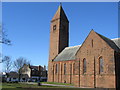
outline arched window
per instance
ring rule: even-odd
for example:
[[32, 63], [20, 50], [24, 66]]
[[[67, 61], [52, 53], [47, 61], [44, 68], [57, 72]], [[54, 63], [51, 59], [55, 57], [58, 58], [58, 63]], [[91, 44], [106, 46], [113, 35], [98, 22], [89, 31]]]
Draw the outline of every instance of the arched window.
[[61, 73], [62, 75], [62, 71], [63, 69], [62, 70], [63, 66], [62, 68], [63, 65], [61, 63]]
[[75, 62], [73, 65], [73, 74], [75, 74]]
[[56, 25], [54, 25], [53, 28], [53, 30], [56, 30]]
[[86, 73], [87, 66], [86, 65], [86, 59], [83, 59], [83, 74]]
[[70, 76], [72, 73], [72, 64], [70, 64]]
[[93, 38], [91, 42], [92, 46], [93, 48]]
[[99, 59], [99, 73], [102, 73], [104, 71], [103, 66], [104, 68], [103, 63], [104, 65], [103, 59], [101, 56]]
[[58, 64], [56, 64], [56, 73], [58, 73]]
[[54, 72], [54, 66], [53, 64], [53, 68], [51, 68]]
[[66, 73], [66, 64], [64, 64], [64, 76]]

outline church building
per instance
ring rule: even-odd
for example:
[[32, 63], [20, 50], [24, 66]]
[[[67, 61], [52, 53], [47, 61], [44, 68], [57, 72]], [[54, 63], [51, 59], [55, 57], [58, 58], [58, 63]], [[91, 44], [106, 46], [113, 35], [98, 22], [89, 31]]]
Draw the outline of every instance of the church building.
[[48, 82], [68, 83], [72, 84], [77, 87], [96, 88], [119, 88], [120, 82], [120, 71], [119, 73], [120, 67], [120, 38], [110, 39], [98, 33], [93, 30], [91, 30], [89, 34], [86, 38], [84, 42], [80, 45], [71, 47], [69, 47], [69, 21], [61, 5], [58, 8], [58, 9], [51, 21], [50, 34], [50, 43], [48, 67]]

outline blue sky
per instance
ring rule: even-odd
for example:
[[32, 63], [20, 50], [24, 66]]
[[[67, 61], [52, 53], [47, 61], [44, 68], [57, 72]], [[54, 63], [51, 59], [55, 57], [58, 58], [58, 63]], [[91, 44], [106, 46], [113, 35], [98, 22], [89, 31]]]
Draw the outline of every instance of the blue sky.
[[[48, 66], [49, 46], [49, 38], [50, 26], [50, 22], [55, 13], [58, 8], [59, 4], [58, 2], [48, 2], [50, 3], [38, 2], [35, 3], [31, 2], [27, 2], [9, 3], [5, 3], [5, 2], [1, 5], [3, 5], [2, 9], [3, 9], [2, 13], [2, 17], [4, 26], [3, 26], [6, 31], [8, 35], [8, 38], [12, 41], [12, 45], [11, 46], [3, 45], [3, 54], [6, 55], [11, 56], [13, 61], [17, 58], [21, 56], [26, 58], [26, 59], [30, 60], [33, 65], [44, 65]], [[73, 3], [65, 2], [67, 3], [62, 3], [63, 8], [69, 20], [69, 30], [70, 34], [69, 41], [69, 46], [71, 46], [80, 45], [85, 39], [89, 33], [91, 29], [93, 29], [97, 32], [111, 39], [119, 37], [118, 36], [118, 9], [117, 2], [112, 3], [108, 2], [104, 3], [86, 2], [85, 3], [81, 2]]]

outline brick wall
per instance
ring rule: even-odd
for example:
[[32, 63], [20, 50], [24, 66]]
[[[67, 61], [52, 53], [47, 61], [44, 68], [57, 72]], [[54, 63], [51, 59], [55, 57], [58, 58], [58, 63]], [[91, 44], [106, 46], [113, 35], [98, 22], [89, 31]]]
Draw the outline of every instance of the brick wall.
[[[89, 35], [86, 39], [76, 55], [76, 60], [63, 61], [51, 62], [51, 68], [49, 80], [52, 82], [68, 83], [72, 83], [73, 84], [77, 87], [84, 87], [95, 88], [93, 87], [102, 88], [115, 88], [116, 86], [115, 69], [115, 61], [114, 50], [109, 47], [107, 43], [103, 40], [93, 31], [91, 31]], [[103, 60], [103, 71], [104, 72], [100, 73], [100, 64], [99, 60], [101, 56]], [[83, 61], [84, 57], [86, 60], [86, 73], [83, 73]], [[64, 64], [66, 64], [66, 74], [64, 74]], [[57, 74], [56, 71], [56, 64], [57, 64], [59, 68], [58, 69]], [[92, 41], [94, 42], [91, 42]]]
[[[93, 31], [91, 31], [89, 35], [84, 42], [77, 54], [77, 58], [80, 58], [80, 86], [83, 87], [92, 87], [90, 88], [97, 87], [108, 88], [108, 87], [110, 88], [114, 88], [115, 86], [115, 69], [114, 54], [114, 50], [110, 48], [106, 42], [102, 39]], [[86, 58], [87, 64], [87, 71], [84, 75], [83, 72], [83, 59]], [[103, 61], [103, 67], [104, 65], [103, 70], [105, 70], [101, 73], [100, 74], [99, 67], [100, 69], [99, 58], [102, 57]], [[110, 82], [107, 81], [111, 80], [110, 81]]]

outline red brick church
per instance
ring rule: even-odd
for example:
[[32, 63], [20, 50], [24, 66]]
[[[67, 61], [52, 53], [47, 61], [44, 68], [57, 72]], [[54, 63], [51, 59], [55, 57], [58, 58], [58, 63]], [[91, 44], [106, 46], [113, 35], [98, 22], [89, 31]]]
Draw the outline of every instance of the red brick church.
[[51, 21], [50, 34], [50, 48], [49, 55], [48, 82], [49, 82], [70, 83], [77, 87], [97, 88], [117, 88], [119, 87], [120, 77], [120, 73], [118, 72], [120, 69], [120, 42], [117, 41], [120, 40], [120, 38], [112, 39], [110, 39], [102, 35], [101, 35], [93, 30], [91, 30], [89, 34], [85, 40], [82, 44], [77, 46], [69, 47], [68, 42], [69, 44], [69, 21], [61, 5], [60, 5], [57, 11]]

